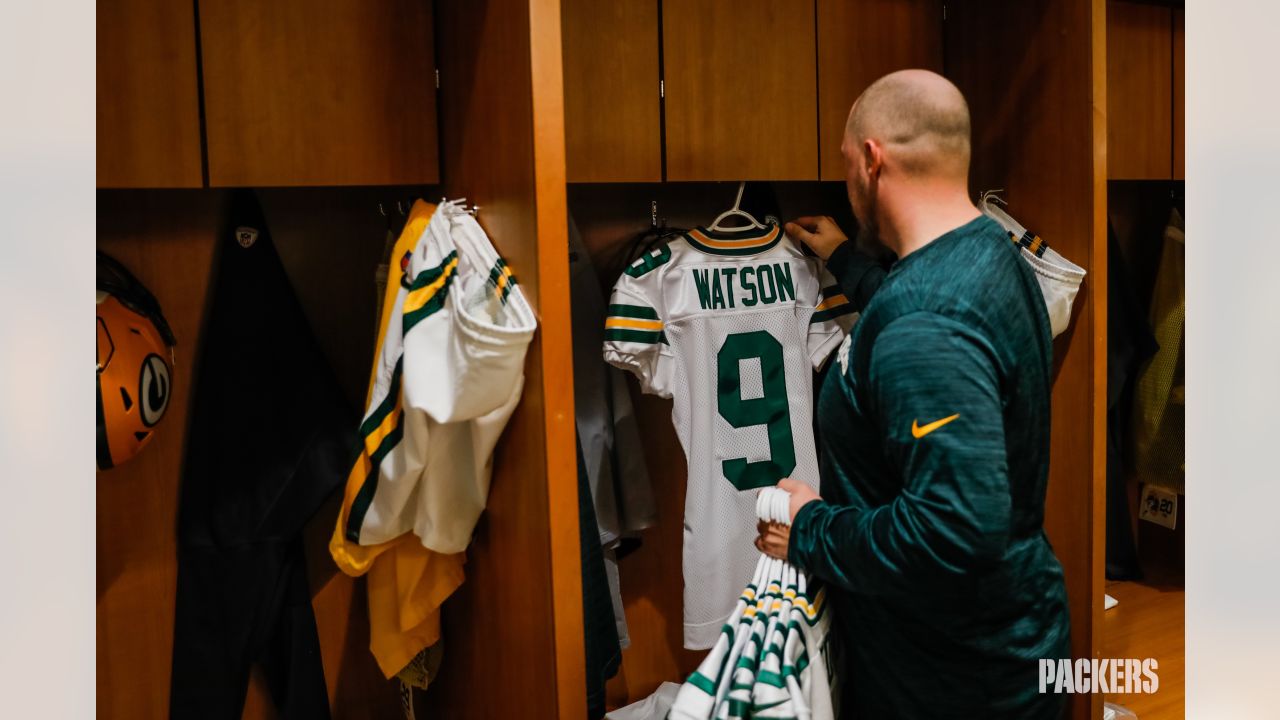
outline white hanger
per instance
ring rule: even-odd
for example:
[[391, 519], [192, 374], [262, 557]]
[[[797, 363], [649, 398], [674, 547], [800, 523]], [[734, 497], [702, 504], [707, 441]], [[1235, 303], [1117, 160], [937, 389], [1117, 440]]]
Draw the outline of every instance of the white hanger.
[[[745, 187], [745, 180], [739, 186], [736, 198], [732, 208], [719, 215], [707, 229], [720, 232], [742, 232], [754, 229], [763, 229], [767, 227], [760, 223], [750, 214], [739, 208]], [[749, 223], [748, 225], [733, 227], [721, 227], [719, 223], [731, 216], [737, 216], [745, 218]]]
[[979, 202], [979, 208], [982, 212], [1002, 226], [1006, 231], [1012, 233], [1016, 239], [1021, 239], [1028, 230], [998, 206], [1007, 207], [1007, 203], [998, 195], [1004, 189], [995, 189], [982, 192]]

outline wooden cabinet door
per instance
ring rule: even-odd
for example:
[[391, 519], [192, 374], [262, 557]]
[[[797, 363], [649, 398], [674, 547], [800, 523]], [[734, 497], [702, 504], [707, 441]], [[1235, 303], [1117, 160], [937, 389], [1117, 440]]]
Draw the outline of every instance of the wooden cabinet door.
[[194, 6], [189, 0], [116, 0], [97, 7], [97, 186], [112, 188], [187, 188], [202, 186], [202, 171]]
[[659, 36], [657, 0], [561, 0], [567, 177], [568, 182], [653, 182], [662, 181], [659, 79]]
[[817, 178], [817, 99], [815, 53], [811, 50], [816, 31], [813, 0], [666, 0], [662, 3], [667, 175], [668, 180], [812, 180]]
[[357, 0], [205, 0], [199, 3], [210, 186], [359, 185], [435, 183], [439, 180], [431, 2], [412, 0], [361, 2]]
[[1172, 48], [1171, 11], [1169, 7], [1128, 1], [1110, 0], [1107, 4], [1106, 32], [1107, 58], [1107, 163], [1109, 179], [1169, 179], [1172, 175]]
[[899, 69], [920, 68], [942, 73], [943, 45], [942, 0], [817, 0], [817, 24], [820, 176], [821, 180], [844, 180], [845, 174], [840, 148], [849, 111], [857, 97], [876, 79]]
[[1173, 84], [1172, 88], [1173, 110], [1173, 178], [1178, 179], [1185, 179], [1185, 97], [1184, 93], [1185, 75], [1185, 11], [1181, 8], [1175, 8], [1173, 12]]

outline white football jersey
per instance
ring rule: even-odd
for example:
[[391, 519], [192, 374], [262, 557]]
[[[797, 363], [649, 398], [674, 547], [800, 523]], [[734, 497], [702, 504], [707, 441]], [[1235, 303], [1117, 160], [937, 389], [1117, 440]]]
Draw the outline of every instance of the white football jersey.
[[773, 223], [762, 231], [720, 233], [697, 228], [644, 256], [628, 267], [615, 285], [606, 321], [605, 360], [635, 374], [645, 392], [674, 399], [673, 421], [686, 454], [688, 470], [684, 526], [684, 647], [703, 650], [713, 646], [741, 588], [750, 580], [757, 555], [752, 543], [755, 534], [754, 489], [772, 485], [788, 475], [818, 486], [818, 471], [812, 427], [812, 373], [838, 344], [855, 318], [850, 306], [816, 258], [806, 257]]
[[804, 574], [784, 562], [761, 556], [751, 584], [745, 589], [713, 648], [681, 687], [670, 710], [670, 720], [736, 720], [749, 717], [806, 720], [834, 720], [838, 710], [835, 671], [837, 660], [829, 616], [825, 611], [825, 591], [810, 592]]
[[371, 470], [350, 504], [343, 533], [346, 540], [363, 546], [388, 542], [412, 530], [427, 548], [446, 555], [464, 551], [487, 500], [493, 447], [521, 396], [525, 353], [536, 326], [535, 316], [516, 281], [474, 218], [450, 202], [438, 207], [410, 256], [378, 359], [371, 400], [360, 432], [371, 452]]
[[754, 713], [755, 718], [786, 717], [801, 720], [832, 720], [838, 716], [839, 704], [838, 679], [836, 675], [839, 660], [837, 640], [831, 630], [830, 617], [826, 610], [825, 588], [812, 592], [806, 586], [806, 579], [803, 573], [798, 573], [797, 595], [789, 611], [790, 619], [781, 651], [781, 676], [788, 689], [786, 704]]

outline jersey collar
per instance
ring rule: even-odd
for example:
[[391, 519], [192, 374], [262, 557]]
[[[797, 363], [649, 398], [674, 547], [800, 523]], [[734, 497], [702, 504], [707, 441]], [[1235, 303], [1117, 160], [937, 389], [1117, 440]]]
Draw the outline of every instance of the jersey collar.
[[774, 247], [780, 240], [783, 235], [780, 226], [771, 223], [762, 230], [731, 233], [713, 231], [703, 227], [694, 228], [686, 233], [685, 237], [689, 244], [699, 251], [715, 255], [742, 256], [762, 253]]

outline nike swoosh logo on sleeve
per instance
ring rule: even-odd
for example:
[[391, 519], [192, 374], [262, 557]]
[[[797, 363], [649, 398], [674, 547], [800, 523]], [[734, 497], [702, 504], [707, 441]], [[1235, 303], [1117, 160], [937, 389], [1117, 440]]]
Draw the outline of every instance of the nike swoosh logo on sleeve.
[[914, 438], [919, 439], [957, 419], [960, 415], [958, 413], [953, 415], [927, 424], [922, 426], [918, 425], [918, 420], [913, 420], [911, 431]]

